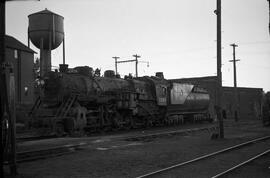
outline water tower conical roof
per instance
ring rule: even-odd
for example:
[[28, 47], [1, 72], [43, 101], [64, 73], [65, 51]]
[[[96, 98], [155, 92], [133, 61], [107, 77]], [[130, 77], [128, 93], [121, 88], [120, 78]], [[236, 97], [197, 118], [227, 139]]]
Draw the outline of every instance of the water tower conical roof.
[[46, 9], [29, 15], [27, 16], [29, 17], [33, 15], [40, 14], [53, 14], [61, 17], [64, 18], [64, 17], [51, 11], [46, 8], [44, 8]]

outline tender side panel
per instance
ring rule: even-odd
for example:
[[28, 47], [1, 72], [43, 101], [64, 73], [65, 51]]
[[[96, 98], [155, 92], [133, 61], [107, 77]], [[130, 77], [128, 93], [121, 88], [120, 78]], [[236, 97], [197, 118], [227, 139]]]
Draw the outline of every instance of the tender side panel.
[[180, 105], [184, 104], [187, 98], [191, 92], [194, 86], [189, 84], [183, 84], [177, 83], [173, 83], [172, 86], [172, 88], [170, 92], [170, 104], [173, 105], [182, 104]]
[[197, 87], [193, 85], [189, 84], [187, 84], [173, 83], [170, 92], [170, 100], [167, 111], [169, 112], [167, 113], [171, 115], [174, 114], [189, 114], [202, 113], [206, 113], [208, 110], [208, 108], [210, 100], [209, 94], [205, 90], [201, 90]]

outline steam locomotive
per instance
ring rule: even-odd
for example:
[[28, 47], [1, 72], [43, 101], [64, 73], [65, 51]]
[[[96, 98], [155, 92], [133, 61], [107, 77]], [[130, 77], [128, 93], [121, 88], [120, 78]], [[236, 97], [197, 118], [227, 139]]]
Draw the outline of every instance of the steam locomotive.
[[111, 70], [105, 71], [103, 76], [100, 76], [100, 71], [96, 70], [95, 73], [92, 68], [85, 66], [65, 70], [48, 72], [43, 78], [41, 88], [41, 94], [37, 99], [30, 113], [31, 119], [30, 125], [35, 128], [45, 128], [50, 130], [59, 135], [66, 133], [71, 134], [75, 132], [84, 132], [82, 131], [94, 132], [99, 130], [126, 129], [183, 123], [189, 121], [207, 120], [212, 121], [208, 111], [210, 99], [209, 93], [205, 89], [189, 84], [176, 83], [165, 79], [162, 73], [157, 73], [156, 76], [133, 77], [129, 76], [121, 78]]

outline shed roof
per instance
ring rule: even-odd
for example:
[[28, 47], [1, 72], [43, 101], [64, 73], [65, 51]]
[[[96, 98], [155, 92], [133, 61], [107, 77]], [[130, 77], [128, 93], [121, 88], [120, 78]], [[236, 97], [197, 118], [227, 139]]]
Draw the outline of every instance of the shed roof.
[[198, 77], [186, 78], [168, 79], [171, 81], [185, 82], [190, 81], [190, 82], [193, 81], [210, 82], [215, 82], [217, 81], [217, 77], [215, 76], [206, 76], [202, 77]]
[[5, 37], [5, 44], [6, 48], [10, 48], [19, 50], [31, 53], [37, 53], [34, 51], [30, 48], [25, 45], [21, 42], [15, 38], [11, 36], [7, 35]]

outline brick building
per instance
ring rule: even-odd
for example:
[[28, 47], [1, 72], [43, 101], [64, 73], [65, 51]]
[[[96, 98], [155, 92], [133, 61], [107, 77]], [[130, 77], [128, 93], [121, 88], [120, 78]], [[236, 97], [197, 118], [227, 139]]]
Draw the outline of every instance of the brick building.
[[34, 61], [34, 51], [13, 37], [9, 36], [6, 35], [5, 41], [6, 49], [5, 48], [6, 61], [12, 65], [14, 73], [15, 81], [15, 100], [17, 105], [24, 104], [31, 104], [33, 103], [34, 95], [34, 75], [33, 71]]
[[[262, 100], [263, 92], [262, 88], [252, 88], [238, 87], [237, 90], [239, 94], [239, 98], [240, 112], [239, 110], [240, 115], [240, 119], [260, 119], [262, 110]], [[223, 87], [223, 108], [226, 112], [227, 117], [230, 118], [234, 118], [233, 110], [234, 106], [234, 88], [232, 87]]]

